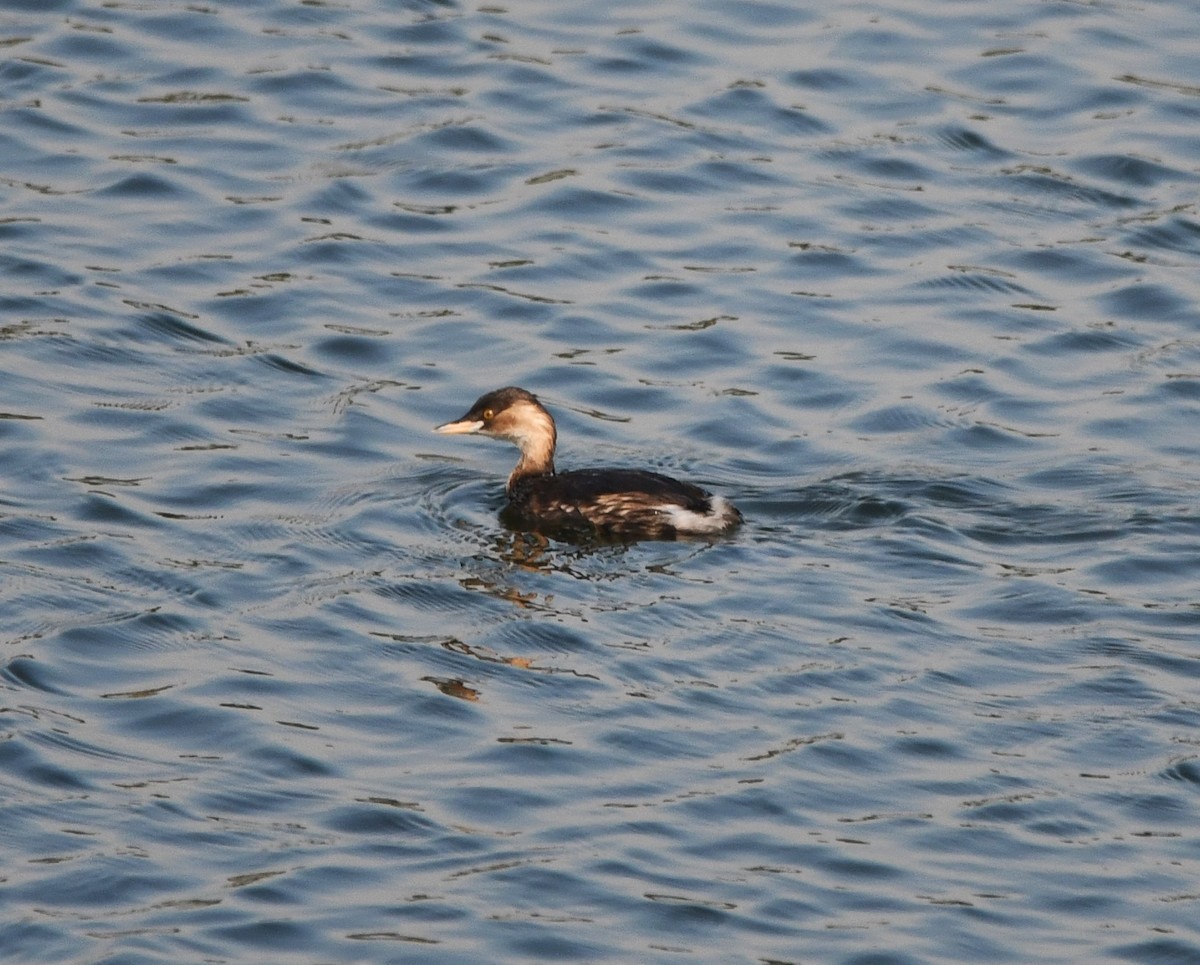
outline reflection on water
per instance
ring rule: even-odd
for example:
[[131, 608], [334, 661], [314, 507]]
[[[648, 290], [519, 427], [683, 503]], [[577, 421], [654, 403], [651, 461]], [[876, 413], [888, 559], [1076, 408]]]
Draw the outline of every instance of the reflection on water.
[[[1196, 15], [1189, 5], [1019, 4], [1001, 10], [897, 1], [865, 6], [548, 4], [162, 5], [10, 3], [0, 17], [0, 266], [0, 597], [6, 961], [550, 961], [1200, 961], [1190, 829], [1197, 819], [1197, 418], [1199, 414]], [[730, 540], [578, 546], [507, 530], [498, 519], [510, 450], [450, 447], [428, 429], [482, 390], [516, 382], [539, 392], [560, 418], [562, 464], [650, 467], [730, 496], [748, 520]]]

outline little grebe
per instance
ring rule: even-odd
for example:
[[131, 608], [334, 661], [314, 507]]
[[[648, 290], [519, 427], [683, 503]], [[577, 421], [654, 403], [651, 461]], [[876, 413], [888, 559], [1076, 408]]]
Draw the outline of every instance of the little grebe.
[[520, 450], [520, 459], [507, 481], [505, 519], [516, 527], [573, 535], [598, 535], [621, 539], [673, 539], [680, 535], [714, 535], [729, 532], [743, 521], [741, 514], [731, 503], [692, 484], [650, 471], [615, 468], [583, 469], [556, 474], [553, 462], [557, 435], [554, 419], [532, 393], [518, 387], [507, 387], [482, 395], [462, 418], [436, 427], [435, 431], [447, 434], [481, 434], [513, 442]]

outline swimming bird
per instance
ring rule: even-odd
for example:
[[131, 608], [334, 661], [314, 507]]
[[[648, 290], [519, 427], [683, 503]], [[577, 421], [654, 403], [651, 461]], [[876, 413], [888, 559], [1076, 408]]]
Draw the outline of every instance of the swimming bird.
[[514, 527], [573, 537], [597, 536], [618, 539], [672, 539], [685, 535], [720, 535], [734, 530], [744, 518], [727, 499], [689, 483], [653, 471], [621, 468], [592, 468], [556, 473], [554, 463], [558, 429], [552, 416], [533, 394], [521, 388], [509, 386], [482, 395], [460, 419], [437, 426], [434, 431], [445, 434], [478, 434], [509, 441], [517, 446], [521, 455], [507, 482], [504, 520]]

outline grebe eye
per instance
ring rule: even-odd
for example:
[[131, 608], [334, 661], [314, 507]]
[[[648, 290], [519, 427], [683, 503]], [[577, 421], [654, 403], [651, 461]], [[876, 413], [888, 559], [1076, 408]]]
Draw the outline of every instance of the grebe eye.
[[483, 415], [484, 421], [491, 421], [494, 416], [494, 410], [490, 408], [484, 410]]

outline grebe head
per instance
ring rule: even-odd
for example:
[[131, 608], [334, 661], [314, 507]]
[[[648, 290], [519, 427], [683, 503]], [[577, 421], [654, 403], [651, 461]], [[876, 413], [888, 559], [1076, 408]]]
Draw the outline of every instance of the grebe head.
[[445, 434], [480, 434], [513, 442], [520, 449], [521, 458], [509, 479], [509, 487], [522, 476], [554, 473], [553, 459], [556, 442], [556, 428], [553, 418], [532, 393], [517, 387], [507, 387], [482, 395], [465, 414], [457, 420], [437, 426], [434, 431]]

